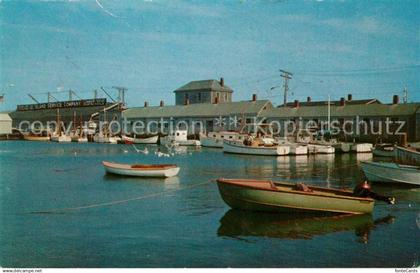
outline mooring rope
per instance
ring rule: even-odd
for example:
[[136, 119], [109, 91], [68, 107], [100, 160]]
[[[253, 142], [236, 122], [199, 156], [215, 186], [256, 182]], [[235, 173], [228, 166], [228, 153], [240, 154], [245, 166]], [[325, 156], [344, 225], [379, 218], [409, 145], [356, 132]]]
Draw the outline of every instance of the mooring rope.
[[205, 182], [196, 184], [177, 189], [172, 190], [168, 190], [160, 192], [153, 193], [127, 199], [113, 201], [93, 204], [75, 207], [62, 208], [46, 210], [26, 212], [26, 214], [45, 214], [60, 213], [64, 213], [68, 211], [72, 211], [86, 209], [99, 207], [110, 206], [125, 203], [132, 201], [140, 200], [158, 196], [179, 191], [193, 188], [201, 186], [207, 184], [211, 183], [211, 181], [207, 181]]

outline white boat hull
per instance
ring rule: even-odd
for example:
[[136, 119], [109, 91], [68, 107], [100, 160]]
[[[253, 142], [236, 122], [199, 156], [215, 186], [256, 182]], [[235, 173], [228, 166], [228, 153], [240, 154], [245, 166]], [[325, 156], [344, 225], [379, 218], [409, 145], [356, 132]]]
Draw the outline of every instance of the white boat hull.
[[350, 152], [350, 150], [351, 148], [349, 143], [345, 143], [339, 142], [341, 143], [337, 143], [332, 145], [335, 149], [335, 152], [339, 152], [344, 153]]
[[363, 170], [367, 179], [373, 182], [383, 182], [400, 183], [416, 185], [420, 185], [420, 168], [415, 166], [400, 165], [395, 163], [381, 162], [361, 162]]
[[290, 145], [290, 154], [295, 155], [307, 155], [308, 153], [308, 148], [307, 146], [299, 145]]
[[352, 152], [361, 153], [371, 153], [373, 148], [373, 145], [370, 143], [352, 143], [351, 146], [351, 150]]
[[96, 135], [94, 137], [94, 142], [100, 143], [117, 144], [118, 140], [118, 138], [116, 137], [104, 137]]
[[121, 138], [123, 141], [127, 141], [131, 142], [135, 144], [156, 144], [158, 141], [159, 137], [158, 135], [147, 138], [136, 138], [128, 137], [123, 135]]
[[243, 154], [256, 155], [268, 155], [272, 156], [287, 155], [290, 153], [290, 147], [285, 145], [269, 147], [260, 146], [256, 147], [250, 146], [246, 146], [239, 142], [233, 141], [224, 141], [223, 144], [223, 151], [227, 153]]
[[207, 147], [219, 148], [223, 148], [223, 140], [219, 139], [212, 138], [206, 137], [201, 137], [200, 140], [202, 146]]
[[334, 154], [335, 152], [335, 148], [331, 146], [318, 145], [314, 144], [308, 144], [308, 152], [311, 154]]
[[172, 140], [167, 137], [162, 137], [161, 140], [160, 144], [165, 145], [171, 145], [188, 146], [200, 146], [201, 144], [199, 140], [175, 140], [177, 141]]
[[64, 135], [60, 136], [51, 136], [51, 141], [56, 142], [70, 142], [72, 141], [70, 136]]
[[104, 165], [106, 172], [114, 174], [127, 176], [148, 177], [171, 177], [176, 176], [179, 172], [180, 168], [178, 167], [160, 170], [130, 170], [126, 169], [116, 168], [109, 166]]

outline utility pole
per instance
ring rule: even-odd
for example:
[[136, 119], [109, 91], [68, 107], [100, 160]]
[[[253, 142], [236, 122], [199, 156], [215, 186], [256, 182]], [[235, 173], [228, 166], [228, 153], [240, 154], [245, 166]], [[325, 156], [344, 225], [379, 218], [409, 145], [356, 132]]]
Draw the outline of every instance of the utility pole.
[[408, 92], [407, 87], [404, 87], [403, 94], [403, 103], [407, 103], [408, 101]]
[[98, 92], [96, 88], [94, 91], [94, 99], [97, 99], [97, 94]]
[[68, 92], [69, 92], [69, 101], [72, 101], [72, 91], [70, 88]]
[[283, 84], [284, 90], [284, 101], [283, 106], [286, 107], [287, 101], [287, 93], [289, 89], [288, 84], [288, 80], [291, 79], [292, 79], [293, 74], [290, 72], [280, 69], [279, 71], [283, 73], [280, 75], [284, 80], [284, 86]]

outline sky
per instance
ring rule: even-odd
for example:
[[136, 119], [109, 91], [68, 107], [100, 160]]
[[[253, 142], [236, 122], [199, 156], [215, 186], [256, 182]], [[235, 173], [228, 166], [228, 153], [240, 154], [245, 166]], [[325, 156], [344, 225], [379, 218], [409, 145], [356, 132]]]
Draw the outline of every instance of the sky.
[[[354, 99], [377, 98], [385, 103], [390, 103], [394, 94], [403, 97], [403, 89], [408, 88], [408, 102], [420, 102], [420, 1], [397, 1], [295, 0], [259, 0], [192, 1], [136, 0], [115, 1], [105, 0], [27, 0], [12, 1], [0, 0], [0, 94], [5, 94], [0, 110], [14, 110], [17, 104], [34, 103], [26, 94], [30, 93], [41, 102], [47, 101], [46, 92], [51, 92], [57, 100], [68, 100], [68, 94], [60, 91], [74, 90], [80, 98], [92, 98], [94, 89], [102, 87], [115, 97], [117, 93], [111, 86], [123, 86], [128, 88], [126, 98], [129, 107], [140, 106], [146, 101], [151, 105], [158, 105], [161, 99], [167, 104], [175, 104], [173, 90], [193, 80], [215, 79], [224, 78], [224, 82], [234, 90], [233, 100], [249, 100], [254, 92], [261, 99], [269, 99], [276, 105], [283, 103], [282, 83], [279, 68], [292, 72], [288, 101], [305, 100], [309, 95], [314, 100], [339, 99], [351, 93]], [[100, 98], [106, 96], [99, 91]]]

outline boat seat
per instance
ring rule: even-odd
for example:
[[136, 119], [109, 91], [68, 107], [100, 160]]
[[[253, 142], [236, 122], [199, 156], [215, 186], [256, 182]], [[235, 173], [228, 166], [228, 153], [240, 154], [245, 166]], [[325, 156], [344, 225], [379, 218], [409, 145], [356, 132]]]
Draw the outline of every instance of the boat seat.
[[292, 188], [293, 190], [307, 192], [313, 192], [313, 190], [311, 189], [306, 185], [302, 183], [299, 183], [295, 184]]

